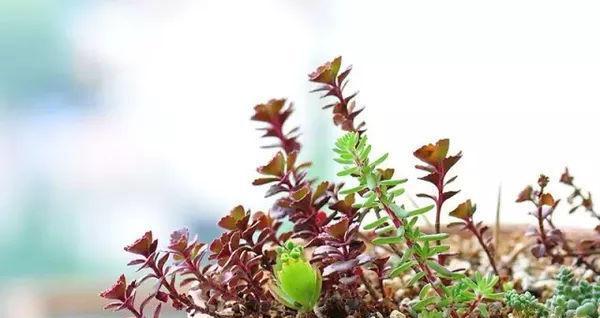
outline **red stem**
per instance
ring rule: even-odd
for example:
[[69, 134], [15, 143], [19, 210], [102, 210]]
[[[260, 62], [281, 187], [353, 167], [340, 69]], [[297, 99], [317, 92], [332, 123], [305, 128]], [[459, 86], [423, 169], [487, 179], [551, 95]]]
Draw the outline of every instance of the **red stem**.
[[538, 226], [540, 234], [540, 238], [545, 249], [545, 254], [547, 254], [553, 257], [554, 259], [554, 256], [550, 254], [551, 252], [551, 248], [547, 241], [547, 238], [544, 226], [543, 205], [541, 201], [542, 201], [542, 197], [544, 193], [544, 186], [541, 186], [538, 195], [538, 202], [533, 202], [536, 204], [537, 208], [537, 214], [536, 216], [538, 220]]
[[499, 273], [496, 264], [495, 260], [489, 248], [485, 243], [482, 233], [476, 228], [471, 219], [467, 225], [467, 229], [473, 233], [477, 238], [479, 243], [485, 252], [492, 267], [494, 272], [499, 277]]
[[[441, 232], [441, 218], [442, 206], [444, 202], [444, 181], [446, 172], [442, 161], [439, 167], [437, 172], [439, 175], [436, 186], [438, 193], [436, 200], [436, 214], [435, 229], [437, 235]], [[441, 241], [437, 239], [436, 244], [441, 245]]]
[[481, 303], [481, 296], [478, 296], [476, 300], [470, 305], [467, 311], [463, 317], [464, 318], [470, 317], [470, 316], [474, 311], [477, 306]]
[[544, 226], [543, 210], [543, 206], [542, 204], [538, 204], [537, 216], [540, 235], [541, 240], [546, 250], [545, 253], [550, 253], [550, 248], [547, 242], [547, 238]]
[[162, 271], [163, 270], [159, 268], [155, 262], [153, 257], [151, 255], [150, 261], [148, 264], [149, 268], [153, 271], [159, 280], [162, 286], [163, 286], [168, 290], [171, 297], [184, 305], [188, 308], [197, 308], [196, 304], [191, 303], [188, 298], [178, 292], [175, 287], [171, 285], [167, 278]]
[[[553, 259], [558, 255], [555, 254], [551, 254], [551, 249], [547, 241], [547, 236], [545, 232], [544, 226], [543, 205], [541, 201], [541, 198], [544, 193], [544, 187], [542, 186], [538, 194], [538, 203], [534, 202], [537, 207], [537, 213], [538, 225], [540, 233], [540, 238], [545, 249], [545, 253]], [[564, 234], [561, 234], [562, 249], [566, 252], [564, 256], [571, 256], [576, 257], [578, 261], [596, 274], [600, 274], [600, 269], [597, 269], [593, 264], [586, 260], [584, 255], [576, 255], [573, 250], [569, 245], [567, 240]], [[553, 224], [549, 221], [549, 224], [554, 228]]]
[[[424, 279], [430, 284], [434, 290], [440, 297], [444, 297], [445, 294], [442, 289], [437, 286], [437, 282], [440, 281], [433, 273], [432, 271], [426, 263], [421, 261], [418, 256], [412, 255], [421, 270], [425, 274]], [[388, 214], [388, 215], [393, 216], [394, 224], [398, 223], [396, 226], [397, 228], [403, 225], [402, 221], [392, 211], [387, 204], [383, 204], [384, 208]], [[414, 243], [405, 233], [404, 236], [407, 245], [409, 249], [413, 248]], [[450, 313], [453, 318], [457, 318], [460, 316], [452, 308]], [[376, 192], [380, 198], [381, 192], [377, 187]]]
[[[427, 264], [421, 260], [417, 255], [413, 255], [414, 260], [417, 262], [418, 266], [425, 275], [424, 277], [426, 281], [430, 284], [436, 293], [441, 297], [442, 297], [446, 294], [436, 284], [439, 279], [435, 276]], [[403, 224], [402, 220], [393, 212], [387, 203], [383, 202], [382, 198], [383, 194], [379, 186], [374, 189], [378, 199], [382, 204], [384, 209], [389, 216], [392, 220], [396, 228], [400, 228]], [[404, 238], [409, 249], [413, 248], [414, 243], [405, 231], [404, 234]], [[355, 159], [356, 165], [361, 167], [365, 165], [363, 162]], [[452, 309], [450, 313], [452, 317], [458, 317], [458, 314]], [[353, 156], [356, 158], [358, 156]]]

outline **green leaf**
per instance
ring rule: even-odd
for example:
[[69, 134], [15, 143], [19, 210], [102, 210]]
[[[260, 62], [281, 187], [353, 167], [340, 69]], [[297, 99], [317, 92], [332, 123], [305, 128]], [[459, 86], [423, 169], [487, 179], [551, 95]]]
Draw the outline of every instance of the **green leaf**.
[[[358, 133], [354, 133], [353, 136], [353, 142], [351, 146], [357, 146], [354, 148], [360, 151], [360, 150], [364, 149], [365, 146], [367, 142], [367, 136], [365, 135], [359, 137]], [[357, 139], [358, 141], [358, 146], [356, 143]]]
[[428, 266], [441, 276], [448, 278], [453, 278], [455, 273], [449, 270], [441, 265], [435, 261], [431, 260], [427, 260], [426, 263]]
[[401, 195], [405, 192], [405, 189], [404, 188], [400, 188], [389, 192], [393, 197], [397, 197]]
[[450, 246], [446, 245], [437, 245], [439, 246], [435, 246], [430, 249], [431, 253], [435, 255], [446, 252], [450, 249]]
[[375, 233], [378, 235], [383, 235], [387, 233], [392, 232], [397, 229], [392, 225], [388, 225], [384, 227], [376, 230]]
[[409, 212], [408, 215], [409, 217], [413, 217], [418, 216], [430, 211], [430, 210], [434, 208], [434, 205], [429, 205]]
[[377, 205], [376, 200], [376, 196], [373, 192], [369, 192], [369, 193], [366, 198], [366, 200], [362, 205], [361, 207], [364, 208], [369, 208]]
[[341, 195], [345, 195], [358, 192], [364, 189], [365, 187], [362, 185], [358, 185], [360, 186], [352, 187], [354, 188], [345, 189], [339, 192]]
[[380, 182], [380, 185], [389, 186], [393, 186], [407, 182], [408, 179], [396, 179], [392, 180], [384, 180]]
[[421, 235], [419, 238], [419, 240], [424, 241], [438, 241], [443, 240], [449, 237], [449, 234], [445, 233], [436, 233], [434, 234], [429, 234]]
[[[343, 159], [354, 159], [354, 156], [350, 153], [342, 153], [341, 155], [340, 153], [340, 158]], [[354, 161], [351, 162], [354, 163]]]
[[417, 272], [416, 275], [411, 278], [407, 284], [408, 286], [412, 286], [413, 285], [417, 282], [421, 280], [425, 275], [425, 273], [423, 272]]
[[408, 214], [408, 212], [399, 206], [395, 204], [390, 204], [390, 207], [395, 214], [399, 217], [401, 218], [405, 218]]
[[399, 236], [404, 236], [405, 232], [405, 227], [403, 226], [401, 226], [397, 228], [396, 235]]
[[390, 272], [389, 277], [392, 278], [396, 277], [404, 273], [409, 270], [413, 267], [417, 265], [416, 261], [407, 261], [405, 262], [401, 262], [401, 264], [396, 267]]
[[384, 216], [364, 226], [364, 230], [369, 230], [374, 229], [386, 223], [389, 219], [389, 217], [385, 216]]
[[371, 202], [364, 202], [366, 203], [356, 205], [357, 208], [362, 208], [366, 210], [367, 210], [378, 207], [379, 205], [379, 203], [374, 200]]
[[336, 163], [345, 164], [354, 164], [354, 161], [351, 159], [335, 158], [334, 161], [338, 162]]
[[374, 239], [373, 239], [372, 243], [376, 245], [377, 245], [398, 244], [403, 242], [404, 240], [405, 239], [401, 236], [396, 236], [392, 237], [378, 237]]
[[372, 173], [367, 173], [366, 176], [367, 186], [368, 186], [370, 190], [375, 190], [377, 187], [377, 177]]
[[389, 154], [387, 153], [386, 153], [380, 157], [373, 162], [369, 165], [370, 168], [374, 168], [378, 166], [378, 165], [382, 163], [387, 159]]
[[415, 218], [411, 218], [409, 222], [410, 227], [413, 228], [418, 220], [418, 218], [414, 217]]
[[424, 299], [432, 288], [432, 286], [429, 282], [428, 284], [424, 285], [419, 293], [419, 298]]
[[361, 151], [359, 155], [359, 159], [362, 161], [365, 161], [368, 157], [371, 151], [371, 145], [367, 145], [367, 147]]
[[409, 260], [413, 255], [414, 254], [412, 249], [407, 249], [409, 250], [405, 250], [399, 262], [400, 263], [409, 262]]
[[413, 309], [416, 311], [422, 311], [426, 307], [439, 301], [439, 298], [437, 297], [433, 297], [429, 296], [431, 297], [420, 298], [422, 299], [413, 305]]
[[357, 172], [361, 172], [360, 171], [358, 167], [351, 167], [337, 173], [337, 176], [341, 176], [340, 177], [349, 175], [359, 173]]

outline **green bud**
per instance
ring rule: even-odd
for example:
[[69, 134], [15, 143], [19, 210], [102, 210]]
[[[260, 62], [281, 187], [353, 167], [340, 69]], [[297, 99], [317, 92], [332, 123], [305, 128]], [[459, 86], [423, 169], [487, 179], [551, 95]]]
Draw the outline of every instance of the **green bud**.
[[300, 311], [308, 312], [313, 310], [320, 297], [322, 281], [320, 272], [309, 263], [305, 258], [303, 254], [303, 248], [288, 240], [282, 248], [277, 249], [278, 255], [274, 270], [275, 282], [270, 284], [271, 291], [275, 298], [287, 307]]

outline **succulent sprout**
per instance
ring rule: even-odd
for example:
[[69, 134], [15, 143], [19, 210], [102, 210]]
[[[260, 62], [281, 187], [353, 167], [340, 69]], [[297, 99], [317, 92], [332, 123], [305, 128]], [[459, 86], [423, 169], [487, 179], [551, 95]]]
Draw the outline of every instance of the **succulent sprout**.
[[275, 298], [288, 307], [300, 311], [308, 312], [313, 310], [319, 299], [322, 285], [322, 281], [320, 272], [308, 262], [304, 256], [304, 252], [303, 247], [288, 240], [283, 246], [277, 248], [277, 259], [274, 271], [275, 277], [275, 283], [271, 285], [271, 290]]
[[520, 294], [515, 291], [516, 290], [510, 289], [505, 294], [505, 299], [506, 303], [509, 307], [513, 309], [513, 316], [518, 318], [535, 317], [546, 317], [548, 313], [546, 308], [541, 304], [537, 300], [531, 293], [527, 292]]

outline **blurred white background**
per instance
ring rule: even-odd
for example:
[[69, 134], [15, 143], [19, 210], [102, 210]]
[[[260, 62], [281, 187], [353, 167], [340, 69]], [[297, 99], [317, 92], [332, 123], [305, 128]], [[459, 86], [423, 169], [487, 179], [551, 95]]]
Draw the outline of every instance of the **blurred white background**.
[[[296, 112], [292, 122], [301, 126], [304, 158], [316, 161], [313, 174], [332, 179], [335, 174], [330, 148], [339, 131], [332, 127], [330, 113], [319, 110], [323, 102], [307, 92], [314, 86], [307, 82], [307, 74], [323, 62], [342, 54], [345, 64], [352, 64], [351, 88], [360, 90], [358, 101], [367, 108], [363, 114], [375, 150], [389, 151], [398, 174], [409, 178], [409, 194], [432, 190], [419, 180], [412, 151], [421, 145], [449, 136], [452, 151], [463, 150], [464, 157], [455, 170], [462, 193], [447, 203], [448, 210], [468, 197], [476, 201], [481, 218], [493, 223], [498, 187], [502, 185], [503, 220], [507, 223], [528, 223], [527, 207], [513, 203], [518, 192], [543, 172], [552, 177], [557, 194], [567, 192], [556, 180], [568, 164], [577, 184], [593, 193], [600, 193], [597, 144], [600, 95], [600, 3], [593, 1], [431, 1], [427, 2], [373, 1], [199, 1], [195, 0], [97, 1], [4, 0], [0, 5], [0, 163], [0, 247], [7, 251], [0, 259], [0, 280], [97, 275], [105, 286], [114, 279], [111, 274], [125, 263], [121, 247], [148, 228], [165, 237], [171, 230], [187, 225], [209, 237], [217, 232], [213, 222], [239, 202], [254, 210], [269, 209], [272, 200], [263, 200], [264, 188], [252, 187], [256, 167], [267, 162], [272, 152], [259, 149], [258, 125], [249, 120], [254, 105], [275, 97], [286, 97], [295, 102]], [[569, 218], [566, 207], [556, 217], [569, 226], [594, 227], [585, 213]]]

